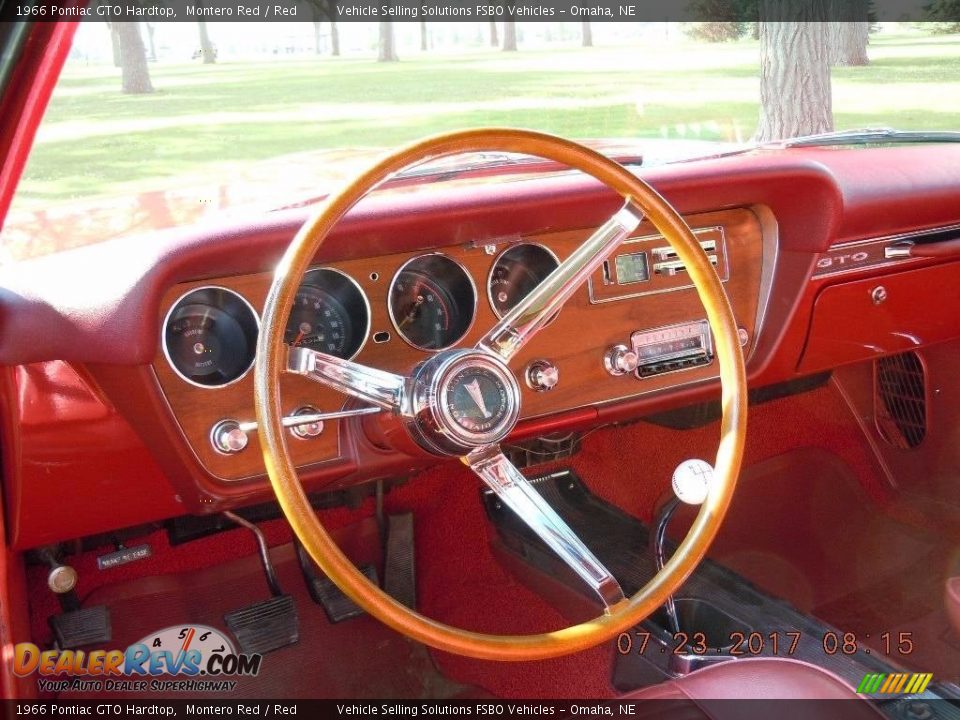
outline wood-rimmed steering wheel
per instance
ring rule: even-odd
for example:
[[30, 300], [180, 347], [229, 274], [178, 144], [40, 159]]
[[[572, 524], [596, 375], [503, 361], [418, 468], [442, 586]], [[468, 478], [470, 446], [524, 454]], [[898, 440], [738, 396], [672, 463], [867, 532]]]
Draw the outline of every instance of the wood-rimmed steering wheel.
[[[653, 188], [615, 162], [572, 141], [532, 131], [492, 128], [449, 133], [420, 141], [387, 156], [326, 201], [302, 227], [278, 265], [264, 308], [254, 371], [256, 413], [266, 469], [280, 505], [293, 530], [315, 562], [341, 590], [366, 611], [400, 633], [438, 649], [475, 658], [518, 661], [550, 658], [590, 648], [637, 624], [661, 605], [691, 574], [715, 537], [730, 503], [741, 464], [746, 429], [747, 385], [734, 316], [719, 278], [682, 217]], [[646, 216], [677, 252], [698, 292], [713, 333], [722, 386], [722, 423], [711, 488], [688, 534], [661, 571], [632, 597], [625, 598], [617, 581], [499, 450], [499, 442], [508, 436], [520, 415], [520, 390], [509, 363]], [[480, 151], [518, 152], [552, 160], [589, 174], [622, 195], [626, 203], [550, 275], [471, 348], [443, 351], [416, 367], [408, 378], [368, 367], [309, 349], [284, 345], [285, 326], [302, 277], [335, 224], [375, 186], [406, 167], [433, 158]], [[426, 617], [394, 600], [353, 566], [320, 523], [300, 483], [285, 440], [278, 379], [283, 372], [299, 373], [390, 412], [417, 446], [438, 457], [458, 456], [597, 593], [607, 609], [591, 621], [547, 633], [517, 636], [484, 634], [452, 627]], [[449, 411], [449, 399], [458, 393], [472, 398], [482, 409], [483, 423]]]

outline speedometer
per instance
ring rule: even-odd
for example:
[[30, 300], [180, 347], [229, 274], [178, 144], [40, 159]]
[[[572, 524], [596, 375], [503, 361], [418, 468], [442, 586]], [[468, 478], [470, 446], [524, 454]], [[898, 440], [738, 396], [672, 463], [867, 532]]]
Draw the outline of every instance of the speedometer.
[[305, 347], [348, 360], [357, 354], [365, 341], [369, 330], [369, 310], [366, 298], [355, 281], [339, 271], [328, 268], [319, 268], [306, 273], [296, 295], [286, 327], [284, 340], [288, 345]]
[[502, 317], [530, 293], [558, 267], [559, 263], [556, 257], [543, 246], [529, 243], [512, 245], [498, 257], [493, 266], [488, 282], [488, 295], [494, 311], [498, 317]]
[[473, 321], [476, 304], [476, 292], [471, 278], [459, 264], [443, 254], [432, 254], [415, 257], [402, 267], [392, 282], [389, 294], [389, 309], [392, 320], [399, 334], [410, 344], [419, 349], [434, 351], [450, 347], [465, 335]]

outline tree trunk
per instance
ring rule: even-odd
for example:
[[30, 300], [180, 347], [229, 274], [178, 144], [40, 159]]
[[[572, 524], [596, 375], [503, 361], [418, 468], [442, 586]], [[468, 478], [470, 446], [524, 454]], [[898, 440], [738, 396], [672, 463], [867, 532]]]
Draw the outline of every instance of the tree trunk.
[[503, 50], [508, 52], [517, 51], [516, 24], [514, 20], [508, 20], [504, 22], [503, 37]]
[[145, 23], [147, 33], [150, 52], [149, 56], [149, 60], [153, 61], [157, 60], [156, 48], [154, 39], [155, 27], [155, 23]]
[[394, 62], [398, 61], [398, 57], [396, 53], [393, 23], [392, 21], [381, 21], [379, 24], [379, 41], [378, 62]]
[[830, 64], [834, 66], [868, 65], [867, 48], [869, 32], [869, 13], [871, 0], [825, 0], [828, 4], [829, 32], [828, 36]]
[[331, 40], [332, 54], [335, 58], [340, 56], [340, 45], [338, 27], [336, 21], [331, 21]]
[[490, 21], [490, 43], [491, 47], [498, 47], [499, 45], [498, 29], [496, 21]]
[[315, 53], [317, 55], [322, 55], [321, 32], [321, 28], [322, 26], [320, 21], [314, 19], [313, 24], [314, 33]]
[[150, 78], [145, 49], [140, 32], [140, 22], [116, 22], [112, 24], [116, 30], [119, 40], [122, 71], [122, 92], [130, 94], [142, 94], [154, 92]]
[[864, 66], [869, 65], [867, 50], [869, 35], [869, 21], [863, 21], [839, 22], [829, 22], [830, 28], [829, 36], [830, 63], [834, 66]]
[[427, 25], [425, 20], [420, 20], [420, 25], [421, 51], [428, 51], [428, 38]]
[[590, 21], [582, 21], [582, 47], [592, 47], [593, 45], [592, 27]]
[[206, 21], [197, 21], [199, 32], [202, 59], [204, 64], [212, 64], [216, 62], [216, 51], [210, 39]]
[[108, 32], [110, 32], [112, 51], [112, 56], [114, 67], [121, 68], [122, 64], [120, 38], [116, 22], [107, 23]]
[[[762, 22], [760, 32], [761, 65], [760, 116], [756, 140], [762, 142], [832, 131], [833, 125], [830, 68], [828, 60], [828, 24], [822, 21], [806, 19], [798, 22]], [[780, 2], [807, 7], [815, 5], [815, 0], [768, 0], [772, 3]], [[803, 13], [803, 17], [813, 17], [813, 13]]]

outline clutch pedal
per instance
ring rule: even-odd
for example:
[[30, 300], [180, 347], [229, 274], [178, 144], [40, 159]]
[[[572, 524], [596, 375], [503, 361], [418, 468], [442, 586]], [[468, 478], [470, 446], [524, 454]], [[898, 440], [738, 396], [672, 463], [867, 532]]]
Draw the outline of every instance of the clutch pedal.
[[84, 609], [77, 609], [49, 617], [49, 624], [54, 636], [57, 646], [61, 649], [71, 649], [91, 645], [99, 645], [110, 641], [112, 636], [109, 610], [103, 606], [96, 606]]
[[237, 640], [242, 652], [262, 654], [299, 642], [299, 623], [297, 610], [292, 597], [283, 593], [270, 558], [266, 540], [261, 530], [254, 524], [231, 512], [223, 512], [224, 516], [253, 533], [257, 541], [259, 555], [272, 598], [224, 614], [224, 621]]

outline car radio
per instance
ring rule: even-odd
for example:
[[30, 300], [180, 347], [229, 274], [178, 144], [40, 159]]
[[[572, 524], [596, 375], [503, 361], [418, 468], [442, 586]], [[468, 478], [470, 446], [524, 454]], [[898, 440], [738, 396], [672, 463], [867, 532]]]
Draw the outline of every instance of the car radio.
[[631, 344], [637, 359], [636, 375], [641, 379], [665, 373], [709, 364], [714, 357], [710, 327], [706, 320], [691, 322], [634, 332], [631, 336]]

